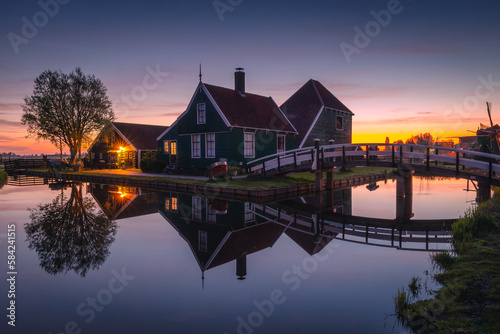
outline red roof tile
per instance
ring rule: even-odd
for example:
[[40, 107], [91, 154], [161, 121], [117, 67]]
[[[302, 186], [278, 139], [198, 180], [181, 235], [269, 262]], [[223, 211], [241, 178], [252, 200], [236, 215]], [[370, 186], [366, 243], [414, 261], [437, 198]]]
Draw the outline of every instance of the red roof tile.
[[238, 92], [232, 89], [225, 88], [207, 84], [204, 85], [230, 124], [235, 127], [244, 127], [262, 129], [277, 130], [289, 132], [297, 132], [287, 119], [271, 97], [266, 97], [249, 93], [242, 95]]
[[113, 125], [120, 131], [122, 135], [126, 137], [132, 144], [136, 149], [144, 150], [148, 149], [153, 150], [158, 150], [157, 137], [160, 135], [169, 127], [167, 126], [162, 126], [130, 123], [112, 122]]

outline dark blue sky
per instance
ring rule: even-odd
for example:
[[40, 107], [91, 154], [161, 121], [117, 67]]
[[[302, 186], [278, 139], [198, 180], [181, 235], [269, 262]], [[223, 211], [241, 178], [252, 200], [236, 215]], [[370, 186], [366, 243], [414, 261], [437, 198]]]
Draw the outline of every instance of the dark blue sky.
[[[273, 97], [279, 105], [310, 78], [319, 80], [354, 111], [354, 140], [384, 141], [386, 134], [395, 140], [417, 132], [430, 132], [440, 136], [465, 134], [467, 129], [475, 129], [479, 122], [488, 123], [484, 100], [493, 101], [493, 115], [500, 106], [500, 74], [498, 62], [500, 54], [498, 11], [492, 1], [335, 1], [298, 1], [220, 0], [218, 4], [230, 9], [219, 15], [212, 1], [144, 1], [140, 2], [61, 0], [62, 4], [53, 0], [43, 1], [53, 13], [46, 14], [39, 1], [4, 1], [0, 6], [1, 19], [0, 78], [0, 151], [8, 150], [27, 151], [32, 143], [24, 140], [25, 129], [18, 124], [22, 113], [20, 106], [23, 97], [31, 93], [34, 79], [44, 70], [51, 69], [68, 72], [79, 66], [86, 73], [95, 75], [105, 83], [120, 121], [170, 125], [187, 105], [197, 83], [199, 63], [203, 63], [203, 78], [205, 82], [232, 88], [234, 67], [241, 66], [247, 70], [247, 91]], [[144, 95], [143, 82], [150, 68], [166, 73]], [[476, 97], [476, 89], [482, 85], [480, 78], [494, 82], [490, 92]], [[23, 18], [31, 23], [38, 23], [37, 32], [26, 38]], [[356, 38], [356, 27], [368, 35], [369, 40]], [[385, 22], [377, 24], [372, 12], [380, 13]], [[358, 49], [346, 57], [346, 45]], [[382, 13], [390, 13], [390, 23]]]

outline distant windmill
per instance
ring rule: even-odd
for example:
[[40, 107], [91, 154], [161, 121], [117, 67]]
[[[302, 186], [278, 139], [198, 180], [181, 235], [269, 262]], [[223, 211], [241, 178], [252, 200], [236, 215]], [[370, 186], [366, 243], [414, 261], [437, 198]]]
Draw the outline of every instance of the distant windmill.
[[491, 127], [493, 127], [493, 124], [491, 114], [491, 104], [492, 106], [491, 102], [486, 102], [488, 115], [489, 117]]
[[491, 106], [492, 106], [491, 102], [486, 102], [488, 115], [489, 117], [491, 127], [485, 131], [489, 132], [488, 133], [488, 139], [489, 149], [491, 153], [500, 154], [500, 146], [499, 141], [500, 135], [500, 131], [498, 126], [494, 127], [491, 115]]

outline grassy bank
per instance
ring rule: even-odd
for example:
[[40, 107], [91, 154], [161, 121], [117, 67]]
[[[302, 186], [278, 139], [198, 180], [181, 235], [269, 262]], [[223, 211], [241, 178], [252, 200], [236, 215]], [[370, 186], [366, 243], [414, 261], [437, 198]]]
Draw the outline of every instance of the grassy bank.
[[2, 171], [0, 171], [0, 183], [4, 183], [7, 179], [8, 174], [6, 172]]
[[[173, 176], [160, 175], [156, 176], [146, 175], [134, 175], [107, 173], [103, 173], [98, 171], [86, 172], [64, 172], [64, 174], [81, 174], [83, 175], [110, 176], [130, 179], [161, 180], [171, 182], [194, 184], [211, 185], [248, 189], [266, 189], [301, 185], [315, 183], [315, 174], [308, 172], [293, 173], [284, 176], [268, 177], [260, 175], [250, 175], [244, 178], [239, 178], [216, 180], [205, 180], [193, 179], [177, 178]], [[390, 168], [372, 167], [353, 168], [347, 172], [338, 171], [334, 173], [334, 179], [337, 180], [354, 177], [385, 174], [389, 175], [394, 170]]]
[[494, 198], [482, 204], [475, 210], [468, 213], [453, 225], [453, 252], [441, 252], [431, 255], [432, 263], [440, 269], [440, 274], [434, 275], [435, 279], [444, 286], [436, 293], [433, 299], [411, 303], [411, 299], [400, 290], [395, 298], [396, 312], [400, 321], [406, 326], [411, 328], [417, 333], [500, 333], [500, 266], [500, 193], [495, 192]]

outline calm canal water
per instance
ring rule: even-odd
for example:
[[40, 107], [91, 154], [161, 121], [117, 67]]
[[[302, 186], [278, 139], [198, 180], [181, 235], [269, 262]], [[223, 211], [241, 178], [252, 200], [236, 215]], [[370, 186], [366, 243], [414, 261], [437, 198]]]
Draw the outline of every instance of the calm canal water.
[[[15, 328], [7, 325], [6, 313], [8, 284], [5, 279], [1, 283], [3, 312], [2, 333], [318, 333], [399, 333], [403, 331], [388, 314], [394, 313], [393, 295], [415, 275], [420, 275], [425, 282], [424, 272], [430, 269], [429, 252], [398, 249], [398, 230], [374, 229], [357, 226], [349, 215], [393, 220], [398, 213], [397, 182], [393, 180], [337, 191], [331, 196], [300, 198], [282, 202], [258, 204], [226, 201], [170, 192], [154, 193], [138, 189], [96, 184], [48, 185], [39, 180], [40, 185], [26, 186], [5, 185], [0, 191], [0, 240], [4, 277], [7, 272], [7, 225], [15, 225], [16, 241]], [[431, 179], [414, 177], [411, 205], [403, 204], [414, 220], [458, 218], [468, 208], [475, 205], [476, 192], [466, 192], [467, 180]], [[425, 232], [405, 232], [401, 235], [411, 241], [400, 244], [404, 248], [426, 248]], [[448, 248], [446, 233], [434, 232], [426, 244], [429, 249]], [[428, 288], [436, 288], [429, 278]]]

